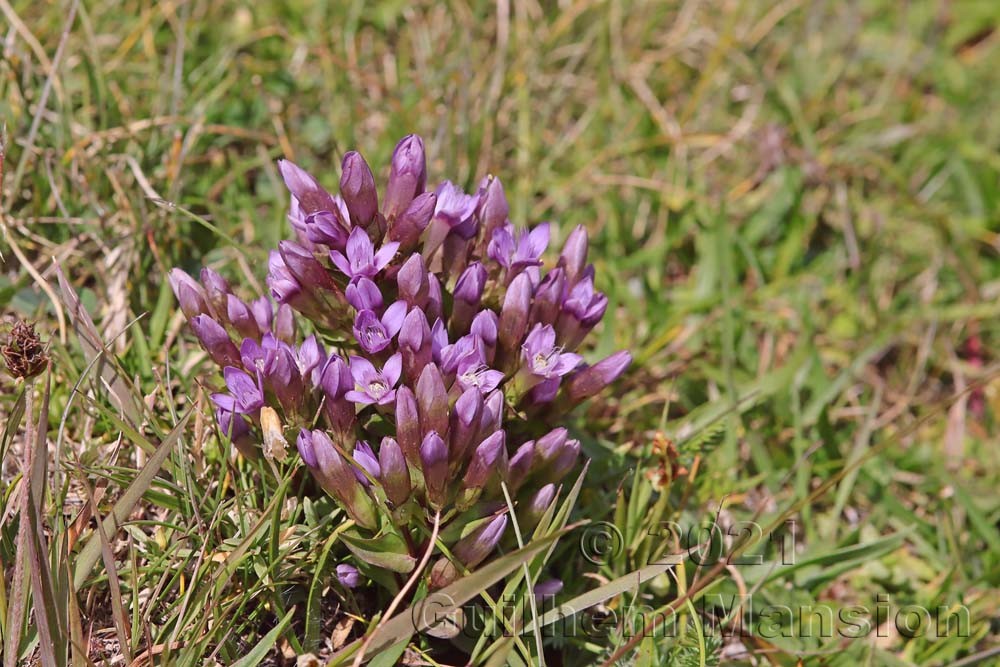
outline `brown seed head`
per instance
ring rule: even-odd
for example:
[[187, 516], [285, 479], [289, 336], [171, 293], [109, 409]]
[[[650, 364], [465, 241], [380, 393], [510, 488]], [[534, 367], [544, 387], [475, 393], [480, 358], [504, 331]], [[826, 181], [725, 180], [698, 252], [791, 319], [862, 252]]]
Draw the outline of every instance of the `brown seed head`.
[[9, 372], [13, 377], [25, 379], [32, 377], [41, 373], [47, 365], [49, 360], [43, 345], [33, 325], [17, 320], [13, 326], [4, 345], [0, 347], [0, 354], [3, 358]]

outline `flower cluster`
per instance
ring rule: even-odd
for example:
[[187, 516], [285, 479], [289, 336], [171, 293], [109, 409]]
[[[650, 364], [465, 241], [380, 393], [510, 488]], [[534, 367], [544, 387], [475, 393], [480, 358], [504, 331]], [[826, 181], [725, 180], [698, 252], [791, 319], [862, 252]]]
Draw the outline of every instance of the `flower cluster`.
[[[457, 565], [472, 569], [492, 552], [505, 534], [507, 506], [499, 485], [504, 482], [515, 499], [520, 527], [530, 529], [553, 501], [559, 481], [578, 463], [581, 446], [563, 427], [551, 428], [561, 415], [616, 380], [632, 360], [624, 350], [590, 366], [574, 351], [604, 315], [608, 299], [594, 288], [594, 267], [587, 264], [588, 238], [582, 226], [570, 232], [553, 267], [542, 270], [551, 234], [547, 223], [526, 231], [514, 228], [500, 179], [487, 177], [471, 195], [449, 181], [427, 192], [424, 142], [413, 134], [397, 144], [381, 203], [371, 168], [356, 151], [344, 155], [339, 195], [332, 195], [310, 174], [286, 159], [278, 166], [292, 197], [288, 218], [297, 240], [283, 242], [269, 255], [267, 282], [270, 294], [245, 303], [217, 273], [204, 268], [198, 281], [177, 268], [170, 273], [171, 284], [196, 336], [222, 370], [227, 390], [212, 396], [220, 429], [245, 456], [283, 459], [289, 438], [319, 485], [338, 501], [357, 525], [375, 535], [396, 534], [413, 550], [409, 526], [438, 511], [457, 528], [448, 549], [459, 563], [441, 561], [433, 568], [432, 585], [443, 585], [458, 575]], [[300, 319], [308, 320], [308, 338], [299, 334]]]

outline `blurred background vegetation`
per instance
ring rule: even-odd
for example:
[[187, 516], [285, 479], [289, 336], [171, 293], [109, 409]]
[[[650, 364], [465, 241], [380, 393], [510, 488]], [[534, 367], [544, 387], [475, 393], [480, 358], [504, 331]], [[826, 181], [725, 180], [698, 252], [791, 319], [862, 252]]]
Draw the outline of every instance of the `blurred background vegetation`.
[[[335, 186], [342, 153], [358, 148], [383, 180], [394, 142], [413, 131], [427, 140], [431, 181], [449, 178], [470, 189], [488, 172], [503, 178], [516, 225], [551, 220], [560, 240], [577, 223], [591, 231], [599, 286], [613, 303], [590, 357], [629, 347], [638, 361], [614, 394], [579, 411], [574, 424], [593, 463], [575, 514], [619, 526], [624, 548], [596, 566], [568, 539], [548, 569], [574, 595], [643, 565], [659, 521], [796, 520], [796, 564], [715, 572], [705, 597], [753, 591], [755, 605], [875, 607], [876, 595], [889, 595], [894, 611], [909, 604], [970, 610], [968, 636], [900, 633], [890, 614], [861, 639], [809, 637], [795, 622], [785, 637], [735, 637], [705, 630], [757, 616], [703, 604], [684, 612], [679, 636], [645, 640], [621, 664], [974, 664], [997, 659], [1000, 570], [1000, 375], [1000, 4], [990, 0], [739, 1], [503, 0], [496, 2], [233, 2], [217, 0], [1, 2], [0, 117], [6, 125], [0, 305], [7, 317], [34, 321], [49, 341], [54, 364], [48, 421], [50, 464], [63, 473], [43, 506], [54, 581], [80, 564], [73, 531], [90, 534], [89, 497], [104, 517], [189, 406], [197, 406], [165, 465], [73, 593], [57, 584], [91, 661], [154, 654], [166, 664], [230, 664], [260, 645], [273, 662], [306, 650], [321, 655], [362, 631], [358, 601], [327, 585], [339, 548], [310, 498], [271, 503], [278, 483], [264, 471], [227, 457], [208, 429], [203, 354], [188, 335], [164, 276], [171, 267], [211, 266], [253, 292], [263, 285], [266, 251], [289, 234], [276, 158], [289, 156]], [[7, 579], [0, 600], [9, 607], [17, 529], [19, 385], [0, 375], [4, 459], [0, 553]], [[61, 266], [113, 355], [103, 382], [59, 295], [53, 259]], [[620, 627], [599, 641], [550, 639], [549, 664], [590, 664], [605, 660], [629, 639]], [[628, 594], [659, 610], [705, 572], [690, 565]], [[29, 625], [19, 653], [30, 657], [39, 645], [38, 628]], [[135, 396], [136, 413], [120, 416], [116, 391]], [[628, 595], [606, 601], [604, 610], [628, 616]], [[321, 607], [295, 592], [319, 583]]]

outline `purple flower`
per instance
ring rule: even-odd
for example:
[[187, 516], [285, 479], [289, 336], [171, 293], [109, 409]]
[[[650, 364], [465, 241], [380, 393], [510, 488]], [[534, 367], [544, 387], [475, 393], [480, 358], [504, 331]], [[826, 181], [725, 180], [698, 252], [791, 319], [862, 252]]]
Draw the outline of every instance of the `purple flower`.
[[337, 581], [346, 588], [353, 589], [361, 584], [362, 578], [357, 568], [349, 564], [339, 564], [335, 569]]
[[417, 244], [421, 235], [428, 226], [433, 215], [437, 199], [435, 193], [423, 193], [415, 198], [406, 209], [389, 227], [387, 237], [390, 241], [399, 242], [401, 250], [406, 251], [412, 250]]
[[386, 310], [381, 319], [371, 310], [361, 310], [356, 316], [353, 329], [355, 337], [362, 349], [369, 354], [380, 352], [390, 344], [391, 340], [400, 330], [407, 312], [407, 303], [402, 301], [397, 301]]
[[408, 381], [418, 378], [424, 367], [432, 362], [432, 346], [431, 331], [424, 314], [420, 309], [414, 308], [406, 315], [399, 332], [399, 349], [403, 356], [403, 367]]
[[531, 280], [527, 274], [521, 273], [511, 283], [506, 293], [499, 318], [498, 333], [499, 340], [503, 348], [509, 352], [513, 351], [521, 342], [527, 328], [532, 292]]
[[470, 334], [460, 338], [453, 344], [445, 346], [441, 351], [441, 370], [447, 375], [451, 375], [456, 372], [460, 363], [465, 360], [471, 358], [479, 365], [485, 362], [484, 346], [481, 339], [477, 335]]
[[[379, 462], [369, 444], [363, 441], [358, 441], [351, 455], [355, 462], [362, 469], [355, 469], [355, 475], [360, 482], [367, 487], [371, 484], [368, 476], [377, 479], [381, 476], [381, 471]], [[368, 472], [367, 476], [363, 473]]]
[[314, 387], [320, 385], [320, 373], [326, 361], [326, 356], [322, 346], [318, 341], [315, 336], [309, 336], [298, 348], [296, 356], [297, 367], [300, 375], [303, 379], [309, 379]]
[[378, 200], [374, 178], [370, 168], [362, 156], [357, 151], [349, 151], [344, 156], [342, 163], [342, 176], [340, 182], [340, 191], [349, 212], [352, 223], [366, 228], [378, 212]]
[[575, 228], [567, 238], [560, 256], [559, 265], [564, 267], [569, 281], [573, 285], [582, 274], [586, 266], [588, 247], [588, 238], [586, 229], [582, 225]]
[[411, 482], [408, 469], [404, 455], [400, 446], [396, 440], [390, 437], [384, 437], [379, 448], [379, 465], [381, 473], [381, 481], [387, 497], [396, 507], [406, 502], [411, 492]]
[[498, 473], [498, 463], [505, 446], [505, 434], [502, 430], [496, 432], [479, 444], [473, 455], [462, 484], [467, 488], [482, 488], [494, 474]]
[[535, 441], [527, 441], [521, 445], [510, 459], [509, 464], [509, 472], [508, 481], [513, 491], [517, 491], [526, 480], [533, 469], [535, 453]]
[[384, 212], [387, 218], [394, 218], [403, 213], [417, 195], [423, 192], [426, 182], [426, 164], [423, 141], [419, 136], [412, 134], [403, 138], [397, 145], [393, 153], [385, 198]]
[[594, 290], [593, 281], [589, 276], [581, 279], [571, 288], [567, 297], [563, 302], [563, 311], [571, 315], [585, 326], [592, 326], [602, 319], [608, 304], [607, 296]]
[[449, 421], [449, 408], [447, 392], [440, 371], [436, 365], [432, 363], [423, 368], [416, 385], [416, 397], [419, 410], [421, 427], [425, 432], [434, 431], [441, 433], [447, 433]]
[[550, 235], [549, 223], [543, 223], [530, 230], [523, 231], [515, 243], [515, 231], [513, 225], [507, 223], [494, 230], [487, 248], [488, 256], [512, 273], [516, 273], [528, 267], [541, 265], [541, 256], [548, 246]]
[[431, 327], [432, 356], [436, 364], [441, 362], [443, 351], [449, 344], [448, 334], [443, 322], [441, 319], [437, 319]]
[[533, 590], [534, 596], [542, 598], [553, 597], [562, 591], [564, 585], [562, 581], [558, 579], [550, 579], [539, 583], [534, 586]]
[[267, 296], [262, 296], [250, 302], [250, 309], [253, 316], [257, 323], [258, 329], [262, 334], [271, 331], [274, 315], [273, 307]]
[[413, 391], [409, 387], [402, 385], [397, 392], [395, 408], [396, 432], [396, 437], [405, 457], [411, 463], [416, 465], [419, 461], [419, 450], [422, 440], [418, 405]]
[[478, 430], [483, 406], [483, 397], [477, 390], [471, 389], [463, 392], [456, 402], [450, 416], [448, 428], [450, 457], [453, 462], [462, 460]]
[[505, 513], [492, 519], [482, 527], [459, 541], [452, 550], [453, 555], [470, 569], [482, 562], [496, 547], [502, 537], [507, 525], [508, 518]]
[[392, 403], [396, 395], [395, 387], [401, 375], [401, 355], [397, 352], [386, 361], [382, 371], [378, 371], [369, 361], [361, 357], [354, 356], [350, 357], [350, 370], [357, 388], [346, 393], [345, 397], [352, 402], [363, 405], [371, 404], [386, 405]]
[[401, 266], [396, 276], [399, 298], [406, 301], [415, 308], [422, 308], [426, 305], [429, 294], [429, 283], [427, 269], [421, 255], [414, 253]]
[[399, 242], [392, 242], [384, 243], [376, 253], [373, 243], [364, 229], [357, 227], [351, 232], [346, 245], [346, 255], [336, 250], [331, 250], [330, 257], [334, 264], [346, 275], [353, 280], [359, 277], [366, 277], [371, 278], [388, 265], [394, 256], [399, 246]]
[[504, 372], [492, 369], [483, 362], [470, 355], [461, 360], [458, 365], [456, 379], [460, 387], [464, 390], [475, 388], [483, 395], [488, 394], [497, 388], [504, 378]]
[[175, 268], [168, 273], [168, 280], [185, 316], [190, 319], [198, 315], [209, 311], [204, 290], [193, 278], [181, 269]]
[[449, 181], [443, 181], [436, 190], [437, 202], [433, 218], [444, 221], [448, 227], [454, 229], [471, 219], [479, 203], [479, 193], [471, 195], [465, 193], [460, 187]]
[[574, 374], [568, 381], [566, 391], [569, 398], [575, 402], [582, 401], [595, 395], [617, 379], [628, 367], [633, 359], [628, 351], [620, 351], [591, 366], [585, 368]]
[[[305, 217], [302, 225], [304, 233], [307, 239], [312, 242], [326, 245], [330, 247], [339, 249], [344, 247], [348, 238], [348, 230], [342, 221], [347, 217], [345, 208], [339, 215], [329, 211], [321, 211]], [[342, 200], [334, 199], [339, 209], [342, 204]]]
[[191, 318], [190, 325], [202, 345], [216, 363], [224, 367], [238, 364], [240, 359], [239, 352], [226, 330], [217, 322], [208, 315], [202, 314]]
[[439, 508], [443, 505], [445, 500], [444, 496], [448, 480], [448, 453], [447, 446], [436, 431], [430, 431], [424, 438], [420, 447], [420, 459], [429, 499], [432, 505]]
[[488, 240], [492, 238], [493, 231], [506, 223], [509, 213], [509, 207], [500, 178], [488, 177], [481, 184], [480, 188], [482, 195], [478, 214], [484, 226], [485, 239]]
[[278, 167], [286, 186], [292, 194], [303, 214], [308, 215], [321, 211], [335, 211], [337, 207], [334, 203], [333, 198], [318, 182], [313, 176], [289, 160], [278, 160]]
[[583, 360], [578, 354], [564, 352], [556, 346], [556, 337], [555, 332], [551, 325], [536, 324], [525, 340], [521, 350], [525, 368], [539, 380], [559, 378], [574, 370]]
[[380, 310], [384, 304], [381, 292], [374, 282], [366, 277], [360, 277], [348, 285], [345, 291], [345, 295], [348, 303], [358, 311], [367, 310]]
[[212, 399], [219, 408], [236, 414], [252, 414], [259, 410], [264, 404], [264, 396], [259, 384], [252, 379], [246, 372], [228, 365], [223, 372], [229, 394], [213, 394]]

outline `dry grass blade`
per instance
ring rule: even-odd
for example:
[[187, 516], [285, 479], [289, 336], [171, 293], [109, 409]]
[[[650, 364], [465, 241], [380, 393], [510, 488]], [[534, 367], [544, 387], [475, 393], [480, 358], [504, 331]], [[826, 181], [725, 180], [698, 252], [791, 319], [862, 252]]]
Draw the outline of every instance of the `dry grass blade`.
[[[29, 550], [28, 542], [30, 538], [28, 516], [31, 503], [29, 486], [32, 475], [32, 448], [30, 435], [26, 440], [22, 457], [20, 491], [17, 503], [20, 520], [16, 541], [14, 570], [11, 580], [11, 591], [9, 604], [7, 609], [6, 632], [4, 639], [4, 667], [16, 667], [19, 655], [19, 648], [24, 626], [28, 589], [26, 567]], [[27, 431], [32, 431], [30, 415], [33, 409], [33, 383], [29, 382], [24, 391], [25, 410], [29, 415]]]
[[[34, 418], [29, 401], [28, 411], [29, 421], [25, 443], [26, 457], [30, 459], [30, 474], [27, 488], [28, 502], [22, 508], [21, 526], [28, 526], [28, 560], [31, 566], [32, 595], [35, 621], [38, 627], [39, 649], [42, 664], [55, 666], [64, 664], [66, 658], [65, 631], [66, 625], [56, 601], [58, 597], [48, 558], [49, 551], [42, 528], [43, 506], [46, 486], [48, 411], [51, 388], [51, 378], [47, 373], [37, 424], [33, 425], [30, 420]], [[29, 398], [33, 395], [29, 389]]]
[[[173, 447], [180, 438], [192, 413], [189, 411], [178, 423], [157, 448], [129, 486], [115, 504], [111, 512], [101, 524], [105, 535], [111, 535], [115, 533], [150, 486], [172, 451]], [[73, 578], [73, 590], [79, 590], [99, 558], [101, 553], [101, 538], [99, 534], [93, 534], [76, 559]]]
[[[109, 590], [111, 599], [112, 615], [122, 655], [127, 663], [132, 661], [130, 642], [128, 618], [123, 605], [123, 597], [113, 551], [102, 521], [98, 521], [95, 531], [99, 539], [102, 559], [108, 578]], [[92, 490], [87, 486], [88, 502], [93, 517], [100, 517], [99, 512]]]
[[56, 271], [64, 303], [71, 316], [72, 322], [85, 353], [88, 362], [99, 357], [98, 368], [99, 375], [111, 390], [111, 395], [120, 411], [134, 424], [141, 423], [141, 415], [129, 384], [118, 373], [113, 365], [106, 363], [104, 343], [90, 315], [82, 305], [78, 296], [66, 278], [61, 268], [57, 263]]

